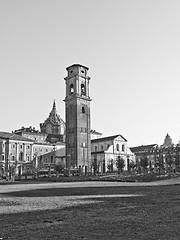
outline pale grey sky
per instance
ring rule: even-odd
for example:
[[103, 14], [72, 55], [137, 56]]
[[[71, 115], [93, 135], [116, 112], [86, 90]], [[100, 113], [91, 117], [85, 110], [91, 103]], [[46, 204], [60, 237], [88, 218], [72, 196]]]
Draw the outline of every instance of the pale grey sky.
[[176, 144], [180, 139], [180, 115], [179, 111], [180, 93], [180, 0], [174, 0], [36, 0], [0, 0], [0, 64], [1, 68], [0, 75], [1, 88], [0, 101], [1, 105], [0, 131], [11, 131], [24, 126], [33, 126], [39, 129], [39, 123], [46, 119], [52, 107], [54, 98], [56, 99], [58, 112], [65, 121], [65, 107], [63, 100], [65, 96], [65, 85], [64, 78], [66, 74], [65, 68], [74, 63], [79, 63], [89, 67], [90, 85], [90, 91], [92, 99], [91, 108], [92, 129], [102, 132], [106, 136], [120, 133], [128, 140], [130, 146], [155, 143], [162, 144], [165, 136], [168, 132]]

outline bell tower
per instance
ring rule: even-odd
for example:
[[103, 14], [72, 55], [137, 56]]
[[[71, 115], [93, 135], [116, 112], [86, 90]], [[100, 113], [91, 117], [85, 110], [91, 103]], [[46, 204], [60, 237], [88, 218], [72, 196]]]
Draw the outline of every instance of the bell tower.
[[90, 126], [90, 102], [91, 100], [89, 94], [89, 83], [90, 77], [87, 76], [88, 68], [82, 65], [78, 64], [74, 64], [66, 68], [67, 72], [67, 77], [65, 77], [66, 87], [65, 107], [66, 111], [66, 163], [68, 169], [73, 168], [79, 168], [80, 174], [82, 172], [86, 173], [90, 169], [91, 155], [91, 149]]

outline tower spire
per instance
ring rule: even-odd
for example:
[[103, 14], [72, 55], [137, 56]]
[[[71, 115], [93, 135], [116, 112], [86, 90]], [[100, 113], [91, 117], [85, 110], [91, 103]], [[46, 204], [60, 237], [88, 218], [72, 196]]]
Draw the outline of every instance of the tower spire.
[[56, 103], [54, 98], [53, 106], [52, 110], [56, 110]]

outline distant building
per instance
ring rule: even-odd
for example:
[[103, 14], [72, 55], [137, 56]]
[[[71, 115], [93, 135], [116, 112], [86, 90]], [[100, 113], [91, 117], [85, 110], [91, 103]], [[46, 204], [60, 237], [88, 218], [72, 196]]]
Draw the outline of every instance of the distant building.
[[131, 147], [130, 149], [135, 155], [135, 160], [137, 168], [138, 169], [142, 168], [141, 167], [140, 165], [141, 159], [142, 161], [145, 157], [146, 158], [148, 159], [149, 167], [149, 168], [154, 169], [155, 167], [157, 151], [158, 145], [156, 144], [152, 144], [148, 145], [143, 145], [135, 147]]
[[167, 135], [165, 137], [164, 142], [161, 146], [161, 148], [172, 147], [174, 145], [171, 138], [167, 132]]
[[0, 132], [0, 176], [2, 176], [9, 173], [10, 169], [10, 168], [23, 164], [23, 163], [32, 161], [33, 157], [33, 142], [32, 140], [18, 135], [13, 133], [4, 132]]
[[52, 169], [54, 168], [56, 164], [63, 163], [65, 167], [66, 162], [65, 159], [65, 147], [58, 149], [57, 150], [46, 153], [38, 157], [38, 161], [39, 167], [46, 168], [51, 167]]
[[118, 134], [119, 135], [110, 136], [101, 138], [93, 139], [91, 141], [91, 156], [92, 168], [95, 163], [97, 167], [97, 172], [104, 173], [108, 171], [112, 171], [117, 170], [117, 166], [116, 165], [118, 158], [122, 158], [124, 160], [125, 166], [124, 170], [128, 170], [128, 166], [131, 161], [134, 161], [134, 155], [131, 151], [127, 145], [127, 141], [122, 135]]
[[45, 123], [40, 123], [41, 134], [42, 133], [47, 134], [47, 141], [54, 143], [58, 141], [65, 141], [65, 123], [58, 113], [57, 114], [56, 105], [55, 101], [54, 101], [52, 110], [51, 111], [48, 118], [43, 122]]
[[34, 142], [43, 143], [47, 142], [47, 138], [48, 134], [46, 133], [41, 132], [37, 130], [33, 127], [29, 126], [31, 127], [23, 127], [20, 129], [14, 131], [14, 133], [26, 138], [33, 140]]
[[91, 140], [100, 138], [101, 136], [102, 138], [102, 133], [98, 132], [94, 130], [91, 130], [90, 132], [91, 136]]

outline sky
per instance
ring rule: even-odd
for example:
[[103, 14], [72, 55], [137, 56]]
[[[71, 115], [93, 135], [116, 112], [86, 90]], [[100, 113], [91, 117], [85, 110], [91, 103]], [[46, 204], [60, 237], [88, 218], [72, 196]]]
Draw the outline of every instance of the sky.
[[180, 139], [180, 114], [179, 110], [180, 94], [180, 0], [174, 0], [34, 0], [0, 0], [0, 87], [1, 91], [0, 98], [0, 131], [10, 132], [23, 127], [32, 126], [39, 130], [39, 123], [44, 122], [52, 108], [54, 99], [56, 100], [57, 110], [61, 117], [65, 120], [65, 82], [63, 78], [67, 76], [66, 67], [76, 63], [89, 67], [88, 74], [91, 78], [90, 82], [91, 110], [91, 129], [101, 132], [105, 136], [120, 134], [126, 138], [130, 147], [154, 143], [162, 144], [168, 132], [174, 143], [178, 143]]

